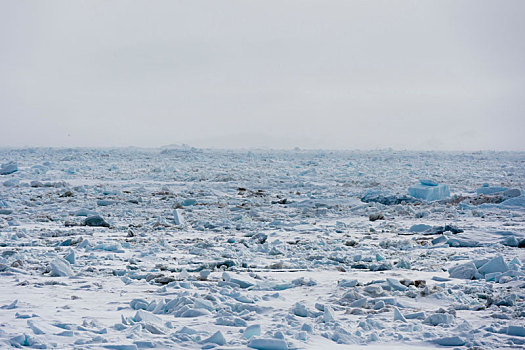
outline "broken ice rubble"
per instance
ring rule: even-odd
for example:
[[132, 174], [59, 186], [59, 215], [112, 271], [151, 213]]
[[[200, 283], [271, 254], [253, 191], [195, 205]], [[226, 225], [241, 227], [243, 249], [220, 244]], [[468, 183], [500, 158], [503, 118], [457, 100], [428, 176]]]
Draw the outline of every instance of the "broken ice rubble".
[[411, 347], [520, 348], [525, 344], [524, 303], [525, 220], [522, 184], [525, 177], [522, 153], [458, 153], [378, 151], [356, 152], [294, 151], [211, 151], [185, 147], [172, 149], [42, 149], [0, 150], [4, 164], [17, 160], [17, 171], [3, 175], [0, 194], [0, 347], [115, 349], [172, 348], [204, 349], [227, 348], [278, 349], [371, 345], [380, 348], [389, 344]]

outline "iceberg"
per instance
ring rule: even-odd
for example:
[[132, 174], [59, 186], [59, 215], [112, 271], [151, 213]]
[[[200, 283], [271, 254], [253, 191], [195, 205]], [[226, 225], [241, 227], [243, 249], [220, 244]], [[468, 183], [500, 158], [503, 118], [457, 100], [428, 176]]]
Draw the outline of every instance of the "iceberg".
[[450, 193], [449, 186], [445, 184], [428, 185], [426, 181], [424, 185], [422, 180], [421, 183], [416, 185], [410, 186], [408, 190], [409, 195], [415, 198], [421, 199], [427, 201], [432, 201], [441, 200], [449, 197]]

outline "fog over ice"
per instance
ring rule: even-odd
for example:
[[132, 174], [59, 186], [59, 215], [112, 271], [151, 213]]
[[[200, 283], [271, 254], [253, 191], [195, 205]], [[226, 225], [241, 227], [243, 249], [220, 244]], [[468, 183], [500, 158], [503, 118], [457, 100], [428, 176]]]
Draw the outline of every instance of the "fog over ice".
[[525, 45], [523, 40], [525, 3], [521, 1], [373, 1], [204, 1], [75, 1], [1, 1], [0, 9], [0, 118], [3, 131], [0, 146], [158, 146], [175, 143], [188, 143], [197, 147], [348, 148], [375, 148], [459, 150], [493, 149], [500, 150], [524, 150], [525, 110]]

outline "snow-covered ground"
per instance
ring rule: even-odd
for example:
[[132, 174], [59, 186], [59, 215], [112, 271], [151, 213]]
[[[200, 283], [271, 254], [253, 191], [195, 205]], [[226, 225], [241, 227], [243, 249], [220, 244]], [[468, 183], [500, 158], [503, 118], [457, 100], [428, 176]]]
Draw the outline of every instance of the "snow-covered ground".
[[[522, 193], [525, 179], [525, 153], [453, 153], [377, 151], [363, 152], [297, 151], [215, 151], [186, 148], [154, 149], [123, 149], [48, 149], [0, 150], [0, 219], [0, 347], [103, 349], [177, 348], [335, 349], [388, 348], [395, 349], [457, 347], [476, 349], [521, 348], [525, 345], [525, 266], [525, 198]], [[409, 196], [410, 186], [430, 196], [431, 202]]]

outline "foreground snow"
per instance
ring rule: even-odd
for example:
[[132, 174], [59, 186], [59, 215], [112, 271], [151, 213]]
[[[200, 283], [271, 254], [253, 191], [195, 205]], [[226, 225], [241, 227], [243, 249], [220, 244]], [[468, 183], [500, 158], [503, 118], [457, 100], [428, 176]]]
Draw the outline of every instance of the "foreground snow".
[[[280, 151], [227, 152], [178, 149], [152, 150], [28, 149], [0, 151], [0, 162], [6, 164], [0, 179], [0, 339], [4, 347], [105, 349], [170, 348], [244, 348], [275, 349], [298, 348], [319, 349], [352, 347], [401, 349], [442, 347], [521, 348], [525, 343], [525, 249], [525, 201], [522, 193], [525, 173], [525, 153], [346, 152]], [[412, 185], [420, 199], [408, 195]]]

